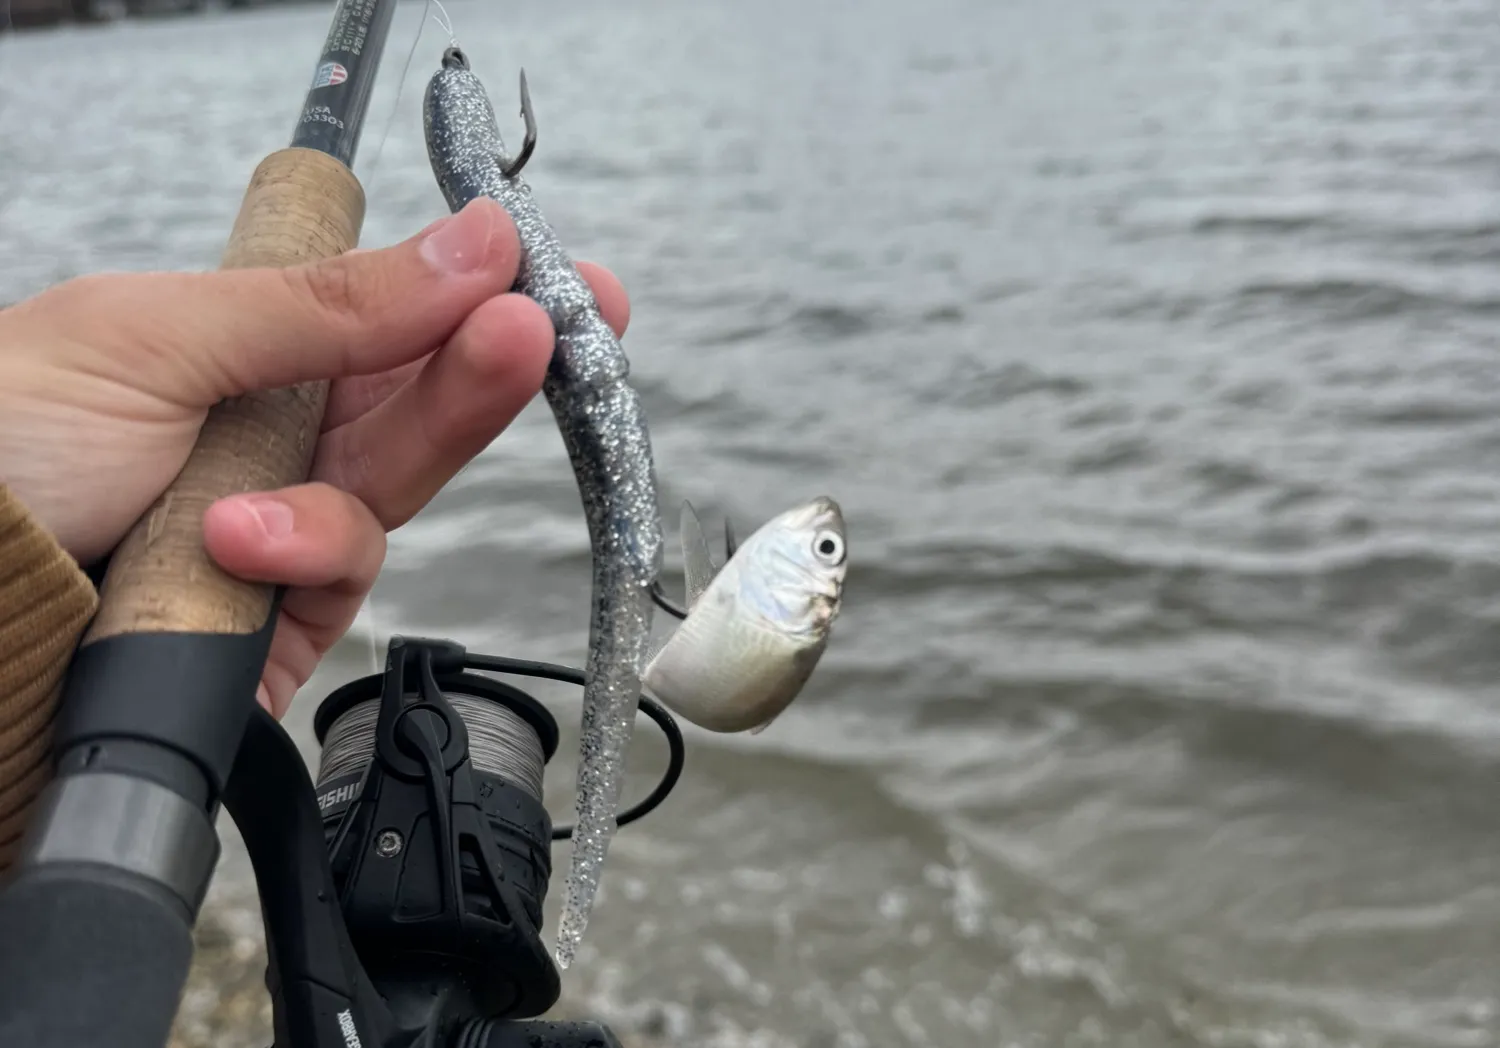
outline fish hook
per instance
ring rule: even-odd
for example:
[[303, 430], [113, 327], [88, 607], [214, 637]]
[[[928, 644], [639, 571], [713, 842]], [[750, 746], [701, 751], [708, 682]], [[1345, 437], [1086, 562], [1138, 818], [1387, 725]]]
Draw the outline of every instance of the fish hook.
[[[649, 585], [649, 593], [654, 603], [664, 611], [680, 620], [686, 620], [689, 610], [678, 604], [666, 595], [659, 576]], [[726, 516], [725, 523], [725, 533], [726, 565], [738, 548], [737, 541], [731, 520]]]
[[[537, 141], [537, 126], [525, 71], [522, 67], [519, 75], [521, 106], [520, 114], [523, 118], [525, 127], [523, 143], [519, 154], [502, 165], [502, 173], [507, 179], [516, 177], [526, 165], [535, 149]], [[466, 55], [457, 45], [446, 48], [441, 58], [444, 68], [470, 70], [470, 64]]]
[[649, 593], [654, 603], [664, 611], [680, 620], [685, 620], [688, 614], [687, 610], [673, 601], [666, 595], [659, 577], [652, 581], [649, 587]]
[[535, 148], [537, 140], [537, 127], [524, 68], [519, 72], [519, 84], [521, 103], [520, 115], [523, 117], [525, 128], [523, 143], [520, 153], [503, 168], [503, 173], [506, 178], [513, 178], [519, 174], [530, 158]]
[[[524, 67], [519, 74], [521, 105], [520, 114], [523, 118], [525, 127], [523, 143], [519, 154], [502, 166], [502, 174], [509, 179], [516, 177], [526, 165], [535, 149], [537, 138], [537, 126]], [[442, 58], [442, 65], [446, 68], [470, 69], [468, 58], [457, 45], [445, 49]]]

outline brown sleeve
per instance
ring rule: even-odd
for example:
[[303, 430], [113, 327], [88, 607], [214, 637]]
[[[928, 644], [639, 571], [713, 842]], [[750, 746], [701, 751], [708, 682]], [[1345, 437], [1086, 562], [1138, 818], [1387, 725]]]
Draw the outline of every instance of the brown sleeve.
[[0, 485], [0, 871], [13, 862], [30, 807], [50, 776], [49, 743], [62, 680], [75, 647], [98, 602], [97, 593], [84, 572], [4, 485]]

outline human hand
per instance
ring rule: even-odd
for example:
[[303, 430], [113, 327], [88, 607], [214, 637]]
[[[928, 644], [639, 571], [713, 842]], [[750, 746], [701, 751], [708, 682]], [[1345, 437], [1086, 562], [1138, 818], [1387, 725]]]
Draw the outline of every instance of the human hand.
[[[196, 273], [119, 273], [78, 278], [0, 312], [0, 479], [81, 564], [107, 555], [181, 470], [210, 406], [226, 397], [313, 380], [333, 380], [309, 484], [219, 500], [204, 515], [207, 553], [225, 570], [244, 579], [288, 585], [259, 698], [278, 717], [327, 651], [351, 625], [384, 560], [385, 533], [410, 520], [457, 472], [501, 433], [539, 390], [555, 337], [547, 314], [530, 299], [510, 292], [521, 255], [514, 225], [501, 207], [484, 197], [400, 244], [287, 269], [249, 269]], [[630, 313], [625, 291], [606, 269], [580, 264], [607, 321], [622, 335]]]

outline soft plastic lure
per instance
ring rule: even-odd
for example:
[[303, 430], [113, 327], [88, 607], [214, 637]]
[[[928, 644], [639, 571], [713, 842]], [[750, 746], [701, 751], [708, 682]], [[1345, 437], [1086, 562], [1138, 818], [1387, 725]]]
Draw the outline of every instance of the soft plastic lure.
[[431, 168], [451, 209], [457, 212], [477, 196], [490, 196], [506, 209], [518, 229], [523, 254], [515, 288], [547, 310], [556, 331], [555, 349], [543, 387], [570, 458], [587, 519], [593, 558], [592, 609], [582, 717], [575, 828], [555, 955], [561, 969], [571, 964], [586, 926], [612, 837], [644, 667], [649, 659], [653, 609], [650, 589], [661, 568], [663, 543], [652, 449], [642, 406], [628, 379], [629, 363], [588, 288], [519, 176], [535, 142], [535, 126], [523, 72], [521, 89], [527, 133], [521, 152], [513, 158], [506, 152], [488, 94], [458, 47], [449, 47], [427, 88], [423, 114]]

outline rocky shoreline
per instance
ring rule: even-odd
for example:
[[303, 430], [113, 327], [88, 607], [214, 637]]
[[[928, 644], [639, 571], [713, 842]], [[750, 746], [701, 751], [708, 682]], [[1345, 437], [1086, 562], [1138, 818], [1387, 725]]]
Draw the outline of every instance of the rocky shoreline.
[[205, 906], [195, 932], [195, 957], [168, 1048], [264, 1048], [272, 1042], [272, 1005], [264, 984], [265, 958], [263, 934], [254, 913], [216, 906]]
[[[256, 911], [252, 907], [217, 905], [211, 901], [204, 909], [195, 933], [196, 954], [168, 1048], [267, 1048], [272, 1042], [272, 1004], [264, 984], [265, 958], [263, 934]], [[667, 1043], [638, 1030], [621, 1029], [611, 1024], [625, 1048], [669, 1048]], [[576, 1003], [563, 998], [548, 1016], [554, 1018], [581, 1017], [587, 1013]]]

